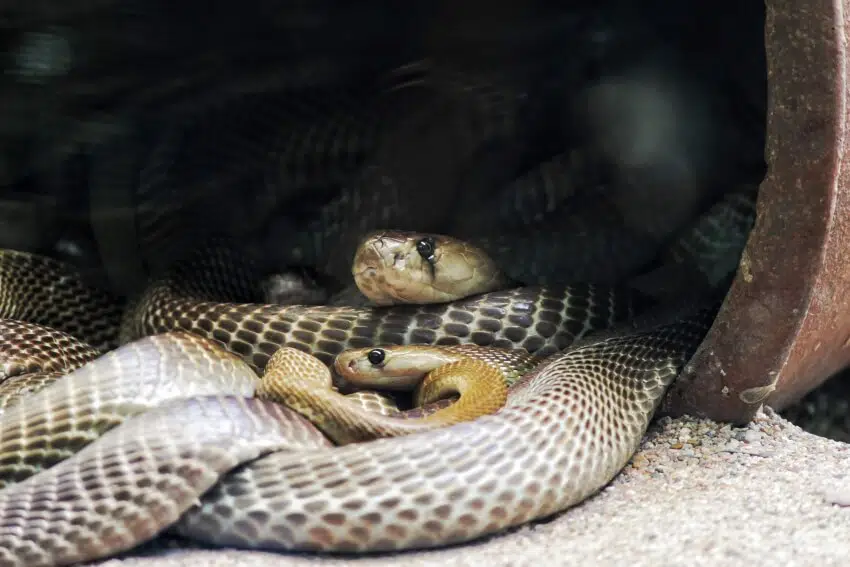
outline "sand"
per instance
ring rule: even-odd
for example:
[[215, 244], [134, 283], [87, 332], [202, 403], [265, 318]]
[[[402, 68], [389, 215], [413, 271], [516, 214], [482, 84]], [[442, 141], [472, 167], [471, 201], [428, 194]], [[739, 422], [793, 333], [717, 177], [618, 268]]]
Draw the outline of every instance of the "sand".
[[447, 549], [360, 558], [333, 558], [233, 550], [167, 549], [157, 545], [97, 564], [103, 567], [165, 567], [358, 566], [466, 566], [627, 565], [631, 567], [767, 565], [814, 566], [850, 565], [850, 445], [807, 434], [766, 408], [748, 427], [737, 428], [704, 420], [661, 418], [650, 428], [641, 449], [624, 471], [604, 490], [591, 499], [545, 523], [528, 526], [486, 540]]

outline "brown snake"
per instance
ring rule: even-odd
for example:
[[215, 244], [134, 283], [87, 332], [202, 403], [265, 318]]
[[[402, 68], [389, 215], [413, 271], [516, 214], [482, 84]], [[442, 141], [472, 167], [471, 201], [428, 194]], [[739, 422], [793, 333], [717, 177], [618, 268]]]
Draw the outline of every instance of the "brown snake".
[[[124, 336], [170, 333], [138, 340], [100, 358], [6, 410], [0, 421], [0, 472], [9, 484], [0, 494], [0, 565], [58, 565], [104, 557], [134, 546], [169, 528], [191, 538], [221, 545], [284, 550], [373, 551], [427, 547], [472, 539], [560, 511], [585, 499], [610, 481], [632, 456], [662, 396], [699, 343], [712, 320], [712, 307], [658, 326], [629, 327], [634, 308], [613, 290], [586, 285], [566, 289], [520, 288], [488, 293], [448, 304], [370, 308], [283, 306], [211, 302], [212, 285], [230, 284], [218, 294], [238, 301], [238, 283], [218, 272], [228, 261], [223, 252], [204, 256], [204, 264], [192, 266], [205, 277], [188, 280], [179, 270], [153, 287], [131, 310]], [[538, 366], [511, 387], [505, 407], [492, 415], [423, 433], [334, 447], [299, 415], [266, 402], [248, 400], [257, 386], [255, 374], [282, 345], [311, 352], [328, 365], [343, 349], [402, 343], [458, 344], [466, 342], [524, 348], [541, 356], [559, 351], [591, 331], [620, 324], [631, 330], [592, 340]], [[59, 265], [44, 262], [38, 274], [47, 279], [67, 276]], [[0, 265], [34, 261], [24, 255], [6, 254]], [[239, 356], [222, 355], [219, 344]], [[62, 327], [62, 320], [40, 321]]]
[[[378, 307], [282, 306], [263, 304], [254, 292], [256, 281], [240, 254], [217, 247], [177, 265], [163, 279], [153, 282], [122, 315], [113, 298], [85, 287], [71, 270], [50, 261], [11, 252], [0, 253], [0, 317], [44, 325], [105, 349], [127, 343], [11, 406], [0, 417], [0, 480], [8, 484], [0, 493], [0, 566], [61, 565], [109, 556], [133, 547], [168, 529], [206, 543], [281, 550], [374, 551], [438, 546], [477, 538], [570, 508], [607, 484], [631, 457], [665, 391], [697, 347], [712, 320], [713, 307], [635, 325], [645, 305], [635, 297], [616, 288], [585, 284], [563, 287], [522, 287], [488, 272], [494, 264], [459, 249], [443, 258], [448, 244], [435, 237], [430, 256], [420, 253], [418, 240], [385, 238], [382, 246], [366, 247], [354, 267], [359, 277], [384, 279], [360, 288], [382, 290], [390, 301], [409, 299], [392, 278], [398, 274], [429, 284], [430, 301], [446, 301], [469, 277], [493, 291], [446, 303]], [[436, 345], [474, 344], [499, 348], [521, 348], [537, 356], [559, 355], [520, 378], [509, 390], [504, 407], [492, 415], [426, 432], [335, 447], [296, 412], [256, 399], [257, 377], [281, 346], [311, 353], [328, 366], [346, 349], [412, 343]], [[426, 98], [429, 104], [403, 120], [389, 120], [391, 130], [354, 186], [314, 220], [324, 231], [316, 251], [302, 242], [308, 263], [312, 253], [333, 274], [351, 272], [351, 244], [363, 226], [397, 225], [427, 232], [460, 206], [437, 206], [454, 195], [456, 180], [489, 142], [512, 140], [520, 122], [513, 110], [522, 96], [499, 96], [488, 106], [455, 90], [434, 93], [398, 91], [400, 115]], [[536, 253], [538, 234], [519, 241], [514, 233], [496, 243], [495, 251], [518, 245], [526, 255]], [[571, 211], [568, 223], [558, 209], [543, 224], [552, 227], [586, 226], [581, 211]], [[576, 249], [593, 260], [576, 265], [599, 267], [593, 245]], [[446, 288], [434, 283], [435, 273], [452, 281]], [[591, 332], [615, 328], [610, 336], [589, 337]], [[362, 262], [379, 262], [374, 271], [360, 269]], [[588, 241], [606, 244], [604, 231]]]
[[[576, 154], [563, 152], [505, 193], [531, 196], [530, 186], [550, 188], [541, 218], [505, 199], [504, 216], [540, 229], [523, 237], [485, 207], [466, 219], [463, 197], [502, 182], [542, 156], [516, 157], [529, 137], [526, 88], [503, 89], [451, 72], [433, 91], [393, 88], [379, 98], [389, 108], [388, 131], [368, 123], [353, 148], [335, 131], [350, 114], [343, 109], [326, 117], [330, 135], [302, 136], [294, 128], [300, 121], [260, 111], [246, 119], [239, 112], [205, 111], [183, 147], [184, 129], [168, 124], [166, 139], [155, 142], [150, 163], [128, 167], [135, 193], [159, 205], [180, 190], [193, 213], [179, 211], [164, 223], [160, 206], [146, 206], [129, 225], [156, 234], [139, 256], [157, 268], [172, 263], [164, 245], [182, 231], [227, 224], [250, 227], [254, 210], [269, 210], [278, 196], [250, 200], [242, 191], [262, 177], [246, 165], [279, 153], [278, 175], [314, 169], [289, 167], [322, 146], [340, 147], [343, 159], [317, 160], [318, 181], [296, 176], [283, 187], [294, 190], [339, 182], [347, 187], [309, 226], [326, 232], [313, 248], [315, 230], [305, 230], [295, 259], [324, 265], [334, 275], [349, 275], [352, 245], [363, 227], [396, 226], [424, 232], [449, 228], [495, 228], [496, 262], [432, 236], [428, 255], [420, 250], [420, 238], [386, 235], [355, 255], [355, 274], [378, 307], [284, 306], [265, 304], [255, 289], [256, 280], [237, 252], [216, 247], [177, 265], [123, 311], [115, 299], [84, 284], [72, 270], [51, 260], [0, 250], [0, 350], [8, 379], [0, 384], [0, 458], [0, 566], [66, 565], [114, 555], [170, 530], [201, 542], [250, 548], [336, 552], [414, 549], [466, 541], [563, 511], [607, 485], [634, 453], [668, 386], [682, 370], [711, 324], [716, 305], [648, 314], [642, 295], [599, 285], [527, 287], [502, 276], [495, 263], [516, 279], [529, 266], [594, 267], [606, 282], [653, 259], [656, 249], [637, 241], [642, 231], [620, 230], [619, 247], [611, 247], [607, 230], [591, 231], [569, 254], [558, 250], [560, 238], [540, 239], [539, 231], [585, 230], [614, 208], [594, 200], [593, 214], [560, 206], [575, 189], [571, 183], [547, 183], [553, 177], [571, 180]], [[479, 418], [432, 429], [427, 420], [376, 420], [379, 431], [355, 431], [350, 422], [369, 422], [365, 413], [327, 413], [344, 402], [324, 370], [363, 354], [346, 350], [410, 344], [459, 345], [522, 349], [545, 361], [520, 377]], [[100, 247], [120, 259], [121, 215], [99, 215]], [[666, 251], [673, 266], [686, 265], [699, 237]], [[100, 198], [111, 202], [117, 182], [110, 173], [100, 180]], [[477, 178], [484, 152], [505, 169]], [[261, 398], [276, 382], [289, 408]], [[706, 285], [713, 290], [735, 267], [722, 265]], [[539, 261], [507, 265], [515, 247]], [[449, 361], [483, 375], [494, 368], [464, 361]], [[212, 215], [192, 201], [227, 203]], [[229, 128], [248, 132], [245, 137], [220, 135]], [[367, 161], [353, 187], [348, 174], [360, 168]], [[263, 127], [273, 143], [254, 139]], [[328, 398], [319, 400], [311, 391], [320, 385]], [[463, 409], [464, 392], [450, 409]], [[350, 443], [388, 434], [395, 437]], [[446, 210], [462, 218], [443, 219]]]

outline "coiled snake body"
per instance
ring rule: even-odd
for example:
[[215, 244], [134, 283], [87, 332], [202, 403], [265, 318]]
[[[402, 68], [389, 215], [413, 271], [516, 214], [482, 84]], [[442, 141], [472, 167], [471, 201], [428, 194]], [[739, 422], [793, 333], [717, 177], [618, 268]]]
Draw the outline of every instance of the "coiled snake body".
[[[131, 317], [147, 334], [184, 328], [191, 333], [159, 335], [131, 343], [87, 365], [9, 409], [2, 417], [2, 454], [6, 481], [23, 479], [41, 467], [21, 471], [41, 459], [47, 469], [0, 491], [0, 565], [54, 565], [102, 557], [133, 546], [172, 525], [177, 532], [204, 541], [248, 547], [334, 551], [405, 549], [468, 540], [565, 509], [598, 490], [619, 471], [634, 452], [663, 393], [699, 343], [711, 321], [711, 308], [661, 326], [590, 342], [525, 375], [511, 390], [506, 407], [494, 415], [427, 433], [334, 448], [300, 416], [268, 402], [247, 399], [257, 386], [251, 367], [261, 368], [281, 344], [309, 350], [328, 360], [344, 348], [396, 342], [460, 342], [467, 337], [494, 345], [523, 346], [537, 352], [555, 352], [589, 331], [628, 320], [633, 305], [616, 300], [612, 290], [588, 286], [559, 291], [529, 288], [487, 294], [452, 304], [368, 309], [213, 303], [178, 295], [184, 280], [171, 279], [154, 288], [144, 303], [144, 317]], [[219, 353], [216, 344], [224, 344], [240, 357]], [[27, 257], [13, 254], [3, 257], [10, 265]], [[127, 417], [95, 443], [84, 445]]]
[[[663, 394], [696, 349], [712, 321], [716, 304], [673, 311], [663, 318], [645, 310], [641, 297], [599, 285], [512, 287], [446, 303], [376, 307], [274, 306], [255, 302], [249, 271], [235, 268], [242, 260], [222, 247], [180, 266], [154, 284], [123, 315], [109, 296], [88, 289], [58, 263], [13, 252], [0, 253], [1, 315], [20, 350], [40, 332], [79, 356], [69, 367], [39, 367], [55, 353], [31, 354], [32, 366], [17, 373], [73, 372], [6, 409], [0, 418], [0, 479], [7, 484], [0, 494], [0, 565], [60, 565], [104, 557], [135, 546], [166, 529], [212, 544], [283, 550], [375, 551], [429, 547], [470, 540], [558, 512], [584, 500], [611, 480], [633, 455]], [[336, 447], [295, 411], [255, 397], [258, 375], [281, 346], [309, 352], [328, 365], [345, 349], [411, 343], [439, 345], [469, 343], [497, 347], [519, 347], [540, 356], [561, 353], [541, 364], [511, 387], [505, 407], [497, 413], [429, 432]], [[90, 362], [101, 350], [115, 347], [119, 324], [122, 347]], [[18, 319], [46, 326], [47, 330], [25, 327]], [[93, 347], [76, 344], [71, 337], [83, 339]]]

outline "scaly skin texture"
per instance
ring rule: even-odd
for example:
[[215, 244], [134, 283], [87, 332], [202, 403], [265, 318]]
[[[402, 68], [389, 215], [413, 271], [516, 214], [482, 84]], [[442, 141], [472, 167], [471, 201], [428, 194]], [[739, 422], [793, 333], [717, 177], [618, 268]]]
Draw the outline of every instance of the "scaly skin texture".
[[146, 413], [129, 418], [123, 425], [108, 432], [100, 440], [52, 468], [0, 492], [0, 564], [4, 567], [44, 567], [88, 561], [129, 549], [155, 536], [165, 527], [171, 524], [226, 472], [271, 450], [328, 449], [329, 442], [299, 415], [274, 403], [237, 396], [201, 396], [188, 399], [176, 399]]
[[[130, 313], [131, 329], [145, 335], [163, 333], [126, 345], [51, 385], [3, 415], [0, 430], [9, 432], [0, 454], [13, 456], [8, 479], [19, 481], [81, 449], [78, 455], [0, 492], [0, 546], [6, 555], [0, 565], [58, 564], [110, 555], [131, 545], [132, 536], [142, 541], [155, 527], [136, 532], [135, 516], [124, 516], [123, 498], [135, 503], [155, 500], [170, 513], [152, 513], [162, 530], [172, 523], [181, 508], [201, 497], [213, 482], [197, 484], [193, 498], [180, 491], [176, 504], [160, 479], [162, 465], [178, 455], [184, 465], [176, 470], [195, 479], [194, 470], [223, 472], [244, 463], [234, 475], [234, 483], [253, 470], [256, 452], [240, 453], [241, 441], [223, 453], [198, 444], [190, 429], [175, 427], [152, 443], [126, 438], [124, 442], [89, 443], [105, 431], [137, 415], [141, 431], [150, 405], [186, 395], [221, 394], [225, 386], [197, 384], [197, 379], [212, 372], [197, 361], [178, 362], [186, 346], [164, 347], [157, 341], [184, 336], [203, 363], [209, 353], [220, 366], [212, 374], [218, 381], [228, 379], [239, 365], [248, 374], [240, 396], [252, 396], [257, 378], [248, 370], [265, 368], [270, 353], [285, 345], [301, 350], [313, 348], [328, 366], [343, 348], [408, 342], [457, 344], [463, 342], [528, 349], [544, 357], [592, 331], [607, 328], [634, 316], [633, 304], [613, 289], [585, 286], [559, 290], [524, 288], [492, 293], [447, 305], [405, 306], [374, 309], [269, 306], [199, 300], [208, 293], [235, 300], [244, 288], [226, 272], [226, 256], [212, 254], [210, 263], [192, 270], [205, 276], [192, 280], [179, 274], [158, 284]], [[453, 498], [466, 476], [455, 476], [448, 486], [434, 476], [433, 465], [454, 454], [453, 467], [480, 457], [477, 452], [489, 448], [476, 442], [475, 428], [467, 446], [465, 426], [492, 428], [517, 411], [538, 423], [556, 420], [535, 409], [536, 395], [526, 400], [525, 391], [568, 380], [571, 374], [544, 371], [528, 382], [524, 379], [512, 389], [507, 408], [479, 421], [447, 428], [463, 436], [466, 455], [457, 453], [457, 437], [450, 438], [455, 448], [436, 458], [411, 439], [431, 445], [422, 435], [445, 439], [443, 430], [353, 445], [354, 453], [337, 453], [347, 447], [300, 452], [296, 465], [345, 468], [348, 480], [332, 489], [318, 472], [310, 481], [318, 492], [304, 491], [303, 477], [266, 477], [263, 461], [256, 461], [259, 482], [233, 502], [234, 485], [224, 482], [219, 503], [194, 509], [179, 529], [204, 540], [283, 549], [379, 549], [420, 545], [436, 525], [423, 513], [424, 524], [401, 533], [389, 514], [366, 530], [364, 524], [385, 508], [384, 500], [368, 496], [374, 467], [388, 467], [385, 482], [401, 483], [391, 491], [409, 488], [392, 463], [408, 463], [427, 477], [422, 499]], [[602, 357], [616, 355], [635, 364], [635, 377], [618, 371], [610, 377], [614, 395], [641, 402], [629, 389], [646, 380], [652, 396], [623, 413], [637, 424], [614, 450], [576, 459], [581, 472], [558, 502], [569, 503], [612, 475], [636, 444], [663, 389], [660, 380], [672, 379], [678, 359], [688, 355], [677, 340], [699, 341], [677, 329], [668, 336], [655, 334], [637, 338], [634, 352], [627, 349], [629, 342], [608, 349]], [[468, 518], [480, 503], [457, 501], [471, 509], [436, 507], [434, 514], [446, 521], [428, 545], [476, 537], [535, 516], [538, 508], [485, 525], [470, 525]], [[480, 464], [501, 475], [525, 449], [501, 445], [513, 438], [515, 425], [501, 426], [491, 433], [501, 439]], [[562, 445], [549, 443], [539, 458], [563, 465]], [[269, 511], [285, 504], [272, 498], [291, 493], [295, 508], [281, 516]], [[350, 516], [322, 513], [325, 504], [303, 502], [318, 496], [329, 501], [333, 509], [347, 510]], [[594, 432], [583, 430], [595, 421], [584, 419], [570, 435], [587, 442]], [[63, 511], [67, 501], [94, 502], [91, 508], [72, 514]], [[104, 514], [115, 518], [123, 537], [103, 528]], [[401, 460], [385, 442], [397, 442], [404, 452], [415, 443], [420, 450], [406, 453]], [[53, 451], [39, 453], [39, 447], [50, 444], [44, 435], [63, 440]], [[304, 530], [304, 514], [315, 508], [317, 525]], [[108, 469], [108, 487], [123, 487], [119, 491], [95, 489]], [[570, 401], [558, 397], [550, 411], [561, 412]], [[155, 388], [145, 388], [151, 369], [160, 380]], [[532, 484], [522, 489], [549, 499]], [[76, 546], [81, 532], [87, 533], [84, 549]], [[132, 355], [147, 343], [151, 350], [145, 355]], [[41, 531], [44, 517], [50, 517], [50, 531]], [[219, 344], [238, 354], [221, 356]], [[519, 432], [542, 441], [539, 431]], [[332, 528], [350, 535], [328, 536]], [[636, 384], [619, 385], [621, 379], [637, 380]], [[163, 399], [153, 400], [153, 392], [162, 390]], [[20, 502], [37, 501], [45, 504], [31, 507]], [[116, 428], [114, 439], [121, 438], [123, 427]], [[583, 376], [583, 358], [575, 378]], [[332, 504], [338, 494], [345, 502]], [[108, 468], [93, 463], [116, 463]], [[605, 467], [594, 460], [604, 456]]]
[[[284, 550], [371, 551], [428, 547], [469, 540], [569, 508], [609, 483], [632, 455], [665, 391], [697, 347], [712, 320], [715, 307], [684, 316], [678, 313], [662, 326], [619, 329], [612, 337], [590, 340], [539, 365], [510, 388], [504, 408], [476, 420], [430, 431], [338, 447], [316, 446], [286, 453], [286, 438], [207, 449], [180, 426], [148, 443], [139, 436], [121, 438], [123, 426], [102, 443], [84, 439], [69, 453], [86, 446], [79, 454], [36, 476], [0, 491], [0, 548], [8, 550], [0, 565], [56, 564], [111, 555], [173, 524], [177, 532], [209, 543]], [[244, 304], [251, 278], [225, 250], [215, 250], [200, 264], [189, 265], [155, 284], [128, 313], [122, 333], [131, 339], [164, 332], [187, 331], [213, 351], [219, 344], [233, 353], [228, 360], [259, 371], [266, 368], [270, 356], [281, 346], [315, 353], [326, 366], [344, 348], [411, 343], [434, 344], [473, 344], [527, 349], [540, 357], [564, 349], [593, 330], [609, 328], [634, 316], [634, 306], [611, 288], [580, 286], [567, 289], [523, 288], [485, 294], [446, 305], [388, 307], [368, 309]], [[58, 424], [59, 433], [79, 422], [86, 432], [98, 430], [90, 417], [102, 391], [112, 391], [107, 382], [86, 393], [72, 374], [33, 396], [57, 405], [58, 419], [37, 403], [14, 406], [3, 418], [21, 416], [11, 423], [11, 444], [0, 448], [1, 455], [18, 455], [31, 439], [43, 447], [42, 413]], [[179, 460], [178, 474], [198, 478], [192, 471], [213, 471], [219, 478], [191, 485], [174, 497], [157, 476]], [[159, 524], [137, 532], [121, 501], [142, 502], [153, 491]], [[105, 429], [133, 417], [141, 432], [150, 413], [137, 414], [138, 388], [120, 413], [106, 404]], [[106, 359], [117, 376], [124, 358], [106, 356], [76, 372], [81, 373]], [[104, 514], [117, 519], [123, 537], [103, 531]], [[95, 502], [89, 507], [69, 515], [62, 507], [66, 501]], [[66, 550], [82, 530], [90, 534], [83, 549]], [[94, 462], [110, 462], [108, 484], [103, 470], [87, 476]], [[18, 466], [16, 480], [36, 472]], [[40, 531], [43, 518], [50, 517], [50, 530]], [[123, 489], [99, 491], [92, 483]], [[163, 356], [160, 364], [172, 368], [170, 357]], [[53, 485], [65, 491], [58, 500]]]
[[[486, 294], [445, 305], [374, 308], [286, 307], [243, 303], [250, 294], [251, 275], [223, 248], [157, 282], [127, 314], [122, 334], [131, 339], [157, 333], [183, 331], [207, 337], [236, 355], [230, 359], [258, 371], [266, 368], [270, 355], [282, 346], [315, 353], [326, 366], [345, 348], [409, 343], [494, 346], [526, 349], [541, 357], [567, 348], [520, 378], [509, 390], [506, 405], [491, 415], [436, 430], [338, 447], [315, 445], [291, 451], [286, 438], [209, 449], [198, 444], [191, 429], [177, 427], [149, 442], [140, 434], [121, 439], [123, 427], [45, 472], [0, 491], [0, 549], [8, 550], [0, 565], [55, 564], [107, 556], [170, 526], [179, 533], [208, 543], [280, 550], [373, 551], [430, 547], [470, 540], [561, 511], [587, 498], [611, 480], [634, 453], [668, 385], [678, 375], [711, 324], [716, 307], [674, 314], [663, 325], [623, 326], [606, 338], [586, 339], [588, 332], [609, 328], [634, 317], [636, 304], [609, 287], [581, 286], [566, 289], [520, 288]], [[144, 502], [153, 495], [156, 524], [140, 531], [122, 501]], [[184, 484], [176, 495], [160, 477], [173, 461], [182, 463], [175, 471], [194, 480], [209, 472], [209, 481]], [[55, 402], [73, 406], [69, 420], [90, 415], [96, 392], [86, 399], [65, 395]], [[5, 453], [15, 454], [18, 445], [41, 435], [36, 414], [33, 421], [11, 427], [21, 436]], [[138, 432], [161, 413], [131, 414]], [[34, 395], [44, 398], [74, 382], [66, 378]], [[104, 514], [117, 520], [121, 536], [103, 530]], [[72, 515], [62, 508], [67, 501], [92, 503]], [[76, 546], [81, 530], [89, 535], [84, 550]], [[88, 474], [96, 462], [113, 463], [107, 468]], [[99, 483], [122, 490], [97, 490]], [[42, 531], [44, 517], [49, 518], [50, 529]], [[62, 486], [60, 498], [52, 487]]]
[[[0, 491], [0, 566], [61, 565], [110, 555], [142, 542], [176, 521], [176, 532], [209, 543], [281, 550], [370, 551], [427, 547], [468, 540], [560, 511], [583, 500], [610, 481], [633, 454], [667, 386], [681, 370], [711, 323], [715, 309], [708, 309], [668, 325], [590, 342], [528, 373], [511, 389], [506, 407], [494, 415], [430, 432], [339, 447], [328, 447], [310, 426], [294, 437], [307, 439], [293, 451], [291, 431], [273, 431], [267, 436], [266, 419], [258, 420], [249, 401], [228, 402], [226, 414], [214, 409], [204, 413], [169, 406], [133, 417], [132, 427], [118, 427], [71, 458], [38, 475]], [[81, 410], [75, 417], [88, 416], [89, 402], [71, 392], [66, 404]], [[281, 417], [284, 429], [306, 424], [291, 412]], [[74, 382], [66, 378], [40, 394], [44, 396]], [[14, 428], [37, 440], [37, 430], [25, 424]], [[200, 352], [209, 354], [209, 342], [193, 337]], [[240, 427], [246, 420], [261, 430], [244, 434]], [[195, 365], [184, 367], [192, 384]]]
[[[8, 411], [10, 443], [0, 446], [1, 458], [30, 455], [38, 467], [51, 462], [38, 452], [52, 432], [62, 453], [67, 429], [79, 454], [0, 492], [0, 565], [61, 564], [106, 556], [129, 547], [178, 522], [179, 532], [213, 543], [280, 549], [343, 551], [430, 547], [475, 538], [565, 509], [592, 494], [611, 479], [634, 452], [663, 393], [703, 337], [714, 311], [710, 309], [642, 333], [629, 328], [562, 354], [520, 379], [509, 392], [506, 406], [494, 414], [444, 429], [334, 448], [293, 412], [282, 412], [267, 426], [270, 407], [241, 396], [213, 402], [161, 400], [167, 406], [140, 414], [150, 397], [143, 372], [173, 372], [188, 380], [187, 392], [209, 392], [195, 383], [197, 368], [176, 364], [178, 352], [143, 336], [188, 330], [213, 353], [219, 344], [235, 354], [215, 375], [222, 380], [238, 367], [261, 372], [280, 346], [314, 353], [326, 366], [345, 348], [392, 344], [473, 344], [527, 349], [541, 357], [561, 351], [591, 331], [608, 328], [635, 315], [631, 301], [604, 287], [514, 288], [444, 305], [374, 309], [267, 306], [246, 294], [252, 277], [228, 253], [215, 250], [205, 263], [191, 263], [150, 287], [125, 317], [122, 337], [136, 342], [57, 381]], [[464, 205], [525, 169], [523, 151], [535, 128], [528, 128], [528, 94], [460, 73], [389, 89], [381, 98], [391, 111], [380, 136], [366, 136], [355, 168], [343, 175], [341, 192], [281, 242], [292, 249], [282, 254], [345, 280], [351, 273], [351, 257], [364, 231], [389, 227], [448, 232], [471, 223]], [[568, 281], [622, 282], [656, 258], [662, 244], [623, 222], [617, 204], [591, 196], [589, 208], [557, 207], [575, 185], [546, 186], [542, 202], [500, 208], [520, 225], [509, 231], [485, 210], [482, 217], [492, 233], [482, 235], [498, 265], [519, 282], [544, 284]], [[150, 167], [138, 174], [147, 208], [140, 216], [141, 241], [154, 242], [143, 260], [170, 261], [164, 249], [190, 223], [184, 214], [160, 225], [158, 189], [208, 196], [207, 181], [236, 188], [237, 194], [264, 170], [267, 137], [278, 129], [225, 109], [188, 130], [178, 127], [152, 153]], [[0, 299], [8, 300], [9, 289], [22, 292], [0, 309], [0, 317], [21, 317], [71, 333], [99, 349], [109, 347], [86, 322], [92, 313], [72, 307], [82, 290], [70, 283], [33, 298], [32, 288], [41, 291], [62, 280], [56, 268], [35, 263], [0, 284]], [[567, 153], [522, 178], [512, 189], [533, 189], [553, 180], [570, 179], [572, 154]], [[250, 199], [236, 199], [242, 206], [194, 215], [195, 228], [250, 224]], [[247, 153], [256, 161], [217, 159], [247, 146], [232, 142], [260, 135]], [[127, 369], [131, 394], [114, 393]], [[85, 437], [121, 423], [94, 444]], [[157, 346], [146, 355], [130, 356], [142, 344]], [[50, 310], [48, 314], [17, 311], [22, 305]], [[274, 195], [253, 205], [267, 212]], [[172, 380], [158, 386], [165, 390], [181, 388]], [[229, 129], [248, 135], [218, 138]], [[530, 232], [524, 221], [541, 220]]]
[[43, 372], [22, 374], [8, 379], [0, 383], [0, 416], [8, 408], [15, 405], [23, 399], [36, 393], [68, 374], [64, 371], [56, 372]]
[[42, 325], [65, 333], [101, 351], [117, 347], [118, 331], [123, 310], [120, 302], [110, 295], [84, 282], [73, 268], [51, 259], [36, 255], [8, 250], [1, 250], [0, 258], [0, 318]]
[[0, 487], [23, 480], [66, 459], [129, 417], [143, 412], [169, 400], [197, 395], [226, 394], [252, 396], [257, 385], [257, 377], [245, 363], [207, 339], [181, 332], [149, 337], [111, 352], [64, 377], [5, 411], [0, 419]]
[[[347, 349], [380, 345], [420, 344], [453, 345], [468, 343], [503, 348], [522, 348], [540, 357], [556, 353], [590, 332], [608, 328], [633, 317], [640, 306], [631, 295], [617, 288], [591, 285], [546, 288], [524, 287], [484, 294], [451, 303], [419, 306], [407, 305], [379, 308], [312, 306], [277, 306], [240, 302], [252, 299], [250, 267], [239, 268], [245, 261], [222, 248], [191, 260], [167, 277], [153, 284], [128, 312], [122, 332], [122, 342], [173, 330], [183, 330], [215, 340], [231, 352], [238, 354], [260, 374], [274, 352], [284, 345], [311, 353], [330, 367], [336, 355]], [[213, 297], [231, 301], [211, 301]], [[204, 274], [203, 278], [191, 276], [198, 273]]]
[[95, 359], [101, 354], [98, 350], [68, 334], [45, 326], [9, 319], [0, 319], [0, 335], [4, 339], [0, 344], [0, 384], [11, 378], [27, 374], [52, 373], [68, 373]]
[[511, 391], [506, 407], [494, 415], [430, 432], [301, 454], [270, 454], [226, 476], [180, 519], [176, 532], [191, 538], [220, 545], [281, 550], [370, 551], [422, 548], [466, 541], [563, 510], [595, 493], [618, 473], [636, 449], [663, 394], [698, 345], [711, 322], [715, 309], [708, 309], [676, 323], [645, 332], [592, 343], [568, 353], [523, 378]]

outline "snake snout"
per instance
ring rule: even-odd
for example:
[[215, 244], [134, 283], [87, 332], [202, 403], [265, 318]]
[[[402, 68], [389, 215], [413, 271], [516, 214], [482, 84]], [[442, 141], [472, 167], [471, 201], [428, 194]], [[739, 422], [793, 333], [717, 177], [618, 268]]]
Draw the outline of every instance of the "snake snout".
[[353, 266], [353, 274], [368, 277], [373, 277], [377, 274], [378, 270], [386, 264], [384, 250], [386, 246], [381, 237], [373, 239], [368, 245], [359, 247], [354, 259]]

